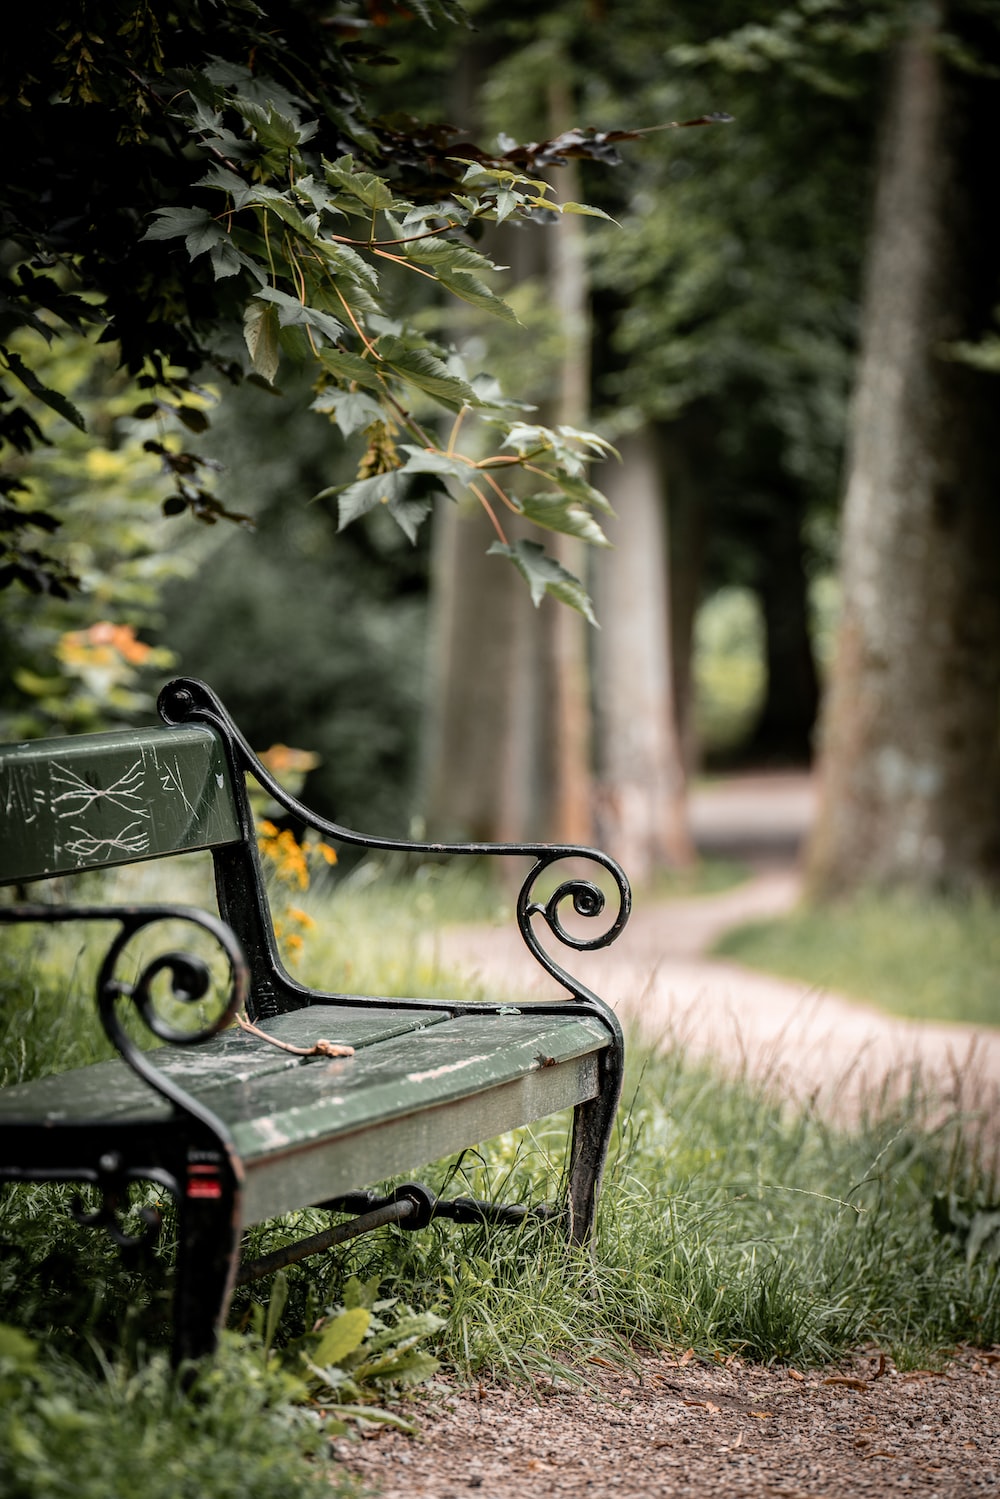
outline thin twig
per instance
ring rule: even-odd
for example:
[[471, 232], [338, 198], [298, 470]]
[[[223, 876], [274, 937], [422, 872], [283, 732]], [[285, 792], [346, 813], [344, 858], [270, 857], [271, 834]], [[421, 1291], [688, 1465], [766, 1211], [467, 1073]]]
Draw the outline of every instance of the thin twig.
[[477, 485], [469, 483], [469, 488], [479, 501], [486, 512], [503, 546], [508, 546], [507, 538], [487, 497]]
[[439, 229], [430, 230], [423, 233], [383, 241], [372, 239], [363, 240], [335, 234], [330, 234], [329, 239], [335, 242], [359, 248], [377, 249], [385, 246], [402, 245], [432, 238], [438, 238], [449, 230], [460, 227], [456, 221], [449, 221], [446, 225]]
[[488, 483], [508, 509], [517, 514], [522, 513], [519, 507], [506, 493], [500, 484], [487, 472], [483, 472], [483, 476]]
[[392, 392], [387, 387], [382, 396], [394, 409], [407, 430], [416, 435], [427, 450], [432, 451], [438, 451], [437, 445], [421, 425], [406, 409]]
[[[305, 276], [290, 242], [286, 235], [285, 242], [286, 253], [296, 281], [300, 304], [305, 308], [307, 305], [306, 286]], [[305, 330], [313, 355], [318, 358], [319, 352], [310, 326], [306, 322]]]
[[404, 258], [380, 249], [373, 249], [372, 253], [408, 268], [436, 282], [438, 278], [434, 273], [423, 268]]
[[368, 353], [372, 354], [375, 358], [381, 362], [381, 358], [373, 344], [369, 341], [339, 287], [333, 282], [333, 288], [345, 310], [350, 321]]
[[452, 428], [446, 452], [448, 456], [454, 456], [457, 439], [462, 424], [469, 408], [463, 405], [457, 414]]
[[334, 1057], [354, 1056], [356, 1050], [348, 1045], [320, 1038], [310, 1047], [300, 1047], [274, 1037], [266, 1033], [241, 1014], [237, 1014], [235, 1018], [241, 1029], [273, 1045], [294, 1055], [303, 1056], [320, 1055]]

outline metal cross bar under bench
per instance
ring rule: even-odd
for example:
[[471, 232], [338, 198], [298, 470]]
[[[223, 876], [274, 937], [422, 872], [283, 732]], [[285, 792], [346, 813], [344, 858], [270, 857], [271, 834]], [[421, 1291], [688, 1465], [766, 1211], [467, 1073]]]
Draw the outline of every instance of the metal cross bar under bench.
[[[108, 944], [97, 980], [97, 1010], [119, 1058], [0, 1089], [0, 1182], [75, 1181], [97, 1187], [103, 1205], [88, 1219], [125, 1243], [117, 1215], [132, 1182], [148, 1180], [174, 1196], [178, 1209], [174, 1358], [198, 1358], [213, 1349], [234, 1286], [387, 1222], [418, 1229], [437, 1217], [499, 1224], [554, 1219], [576, 1244], [588, 1239], [621, 1086], [623, 1056], [620, 1026], [607, 1005], [553, 960], [542, 934], [580, 952], [606, 946], [620, 933], [631, 909], [628, 882], [617, 864], [601, 852], [569, 845], [420, 843], [370, 837], [318, 817], [280, 786], [256, 757], [216, 696], [198, 680], [181, 679], [166, 686], [158, 702], [161, 725], [0, 747], [0, 886], [15, 887], [17, 903], [0, 906], [0, 922], [86, 923]], [[248, 773], [284, 811], [331, 842], [366, 851], [529, 859], [515, 910], [519, 932], [538, 962], [566, 991], [565, 997], [525, 1004], [383, 997], [309, 990], [286, 971], [278, 955], [246, 782]], [[565, 1203], [558, 1207], [440, 1200], [417, 1182], [382, 1197], [359, 1190], [570, 1106], [574, 1112]], [[135, 863], [198, 849], [212, 851], [219, 914], [177, 905], [26, 904], [20, 887], [67, 874]], [[241, 1239], [246, 1226], [313, 1205], [340, 1216], [330, 1228], [259, 1260], [240, 1263]], [[216, 951], [216, 962], [156, 938], [166, 921], [182, 923]], [[164, 1045], [143, 1051], [124, 1022], [131, 1009]], [[604, 917], [597, 936], [584, 936], [563, 922], [570, 905], [579, 918]], [[553, 865], [586, 859], [595, 877], [553, 879]], [[211, 1007], [212, 971], [222, 965], [225, 997]]]

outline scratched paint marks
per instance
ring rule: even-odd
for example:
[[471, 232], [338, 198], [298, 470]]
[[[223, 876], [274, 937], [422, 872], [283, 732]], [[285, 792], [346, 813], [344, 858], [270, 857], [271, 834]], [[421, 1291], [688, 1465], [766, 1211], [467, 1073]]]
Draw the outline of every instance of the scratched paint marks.
[[[145, 794], [145, 770], [141, 756], [125, 767], [107, 786], [97, 785], [70, 765], [53, 760], [49, 768], [51, 807], [65, 852], [80, 864], [111, 861], [117, 855], [127, 858], [141, 857], [150, 851], [150, 834], [143, 826], [151, 817]], [[113, 809], [133, 816], [111, 832], [86, 826], [87, 813]], [[69, 824], [64, 830], [58, 826], [63, 823]]]
[[477, 1055], [464, 1058], [458, 1061], [445, 1064], [423, 1071], [413, 1072], [409, 1074], [407, 1079], [410, 1083], [419, 1084], [429, 1080], [437, 1079], [449, 1073], [456, 1072], [474, 1065], [488, 1061], [489, 1057], [485, 1055]]
[[[176, 800], [186, 813], [185, 833], [176, 833], [177, 846], [208, 846], [233, 839], [240, 835], [231, 799], [229, 785], [218, 741], [192, 735], [181, 751], [168, 743], [152, 743], [145, 747], [151, 758], [151, 772], [156, 782], [156, 793], [160, 800]], [[176, 807], [170, 817], [179, 830], [182, 816]]]
[[16, 817], [29, 825], [36, 822], [41, 812], [48, 807], [49, 797], [46, 789], [36, 783], [36, 778], [30, 774], [18, 774], [20, 768], [17, 764], [0, 767], [0, 786], [4, 815], [7, 819]]
[[186, 791], [181, 770], [179, 757], [175, 754], [171, 763], [157, 763], [157, 756], [154, 748], [154, 762], [163, 793], [170, 794], [177, 793], [193, 819], [197, 817], [197, 808], [190, 800]]
[[50, 785], [53, 789], [51, 806], [58, 819], [84, 815], [93, 807], [104, 802], [147, 819], [151, 815], [144, 801], [143, 793], [145, 777], [142, 756], [129, 766], [108, 787], [100, 787], [92, 784], [72, 767], [53, 761], [50, 767]]
[[[81, 772], [54, 761], [51, 766], [52, 810], [59, 821], [77, 815], [69, 829], [74, 836], [64, 843], [66, 853], [81, 864], [141, 858], [154, 854], [164, 845], [170, 849], [189, 843], [198, 820], [197, 791], [193, 800], [187, 789], [179, 752], [163, 754], [155, 741], [142, 744], [140, 755], [117, 773], [104, 771], [113, 777], [106, 786], [98, 786]], [[130, 820], [112, 829], [87, 825], [87, 812], [110, 812], [111, 807], [134, 814]], [[151, 830], [142, 824], [153, 821], [151, 801], [158, 805], [156, 824]], [[180, 814], [170, 803], [177, 801], [184, 810]], [[158, 840], [156, 834], [165, 832], [166, 836]]]
[[[104, 786], [97, 784], [96, 767], [91, 768], [89, 777], [71, 765], [54, 759], [49, 763], [50, 805], [56, 821], [57, 839], [56, 856], [62, 850], [80, 865], [111, 862], [118, 856], [126, 859], [142, 857], [150, 851], [150, 832], [142, 824], [151, 818], [146, 791], [145, 767], [141, 755], [128, 764]], [[115, 812], [131, 814], [127, 822], [119, 822], [111, 829], [101, 825]], [[96, 824], [88, 825], [88, 813], [96, 816]]]
[[119, 731], [0, 746], [0, 883], [113, 865], [231, 842], [241, 837], [241, 824], [233, 799], [221, 742], [210, 730], [156, 727], [135, 731]]

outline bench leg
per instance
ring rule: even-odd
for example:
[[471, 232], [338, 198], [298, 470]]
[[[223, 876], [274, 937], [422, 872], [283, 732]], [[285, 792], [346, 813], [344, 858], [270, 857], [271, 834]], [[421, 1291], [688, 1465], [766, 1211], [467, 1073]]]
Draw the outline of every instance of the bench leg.
[[177, 1261], [175, 1291], [173, 1359], [175, 1366], [212, 1354], [229, 1306], [237, 1270], [240, 1237], [239, 1184], [231, 1162], [215, 1153], [191, 1152], [178, 1211]]
[[598, 1196], [622, 1087], [624, 1055], [620, 1040], [600, 1054], [600, 1090], [597, 1097], [575, 1106], [569, 1175], [569, 1238], [571, 1243], [580, 1245], [588, 1241], [594, 1229]]

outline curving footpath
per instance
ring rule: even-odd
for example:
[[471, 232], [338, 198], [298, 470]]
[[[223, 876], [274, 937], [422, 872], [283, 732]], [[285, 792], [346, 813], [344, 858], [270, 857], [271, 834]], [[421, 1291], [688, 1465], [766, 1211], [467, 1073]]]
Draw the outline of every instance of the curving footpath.
[[[612, 949], [573, 957], [572, 970], [612, 1004], [625, 1024], [656, 1044], [683, 1045], [692, 1056], [713, 1056], [727, 1069], [770, 1084], [794, 1100], [808, 1100], [834, 1122], [847, 1122], [866, 1099], [892, 1086], [906, 1087], [915, 1068], [944, 1104], [985, 1111], [1000, 1124], [1000, 1029], [904, 1020], [830, 991], [762, 974], [706, 955], [723, 932], [744, 922], [778, 915], [794, 907], [802, 887], [796, 861], [813, 809], [813, 790], [807, 775], [777, 774], [740, 777], [694, 792], [690, 813], [697, 843], [703, 852], [740, 858], [753, 868], [752, 878], [737, 888], [712, 896], [638, 903], [628, 928]], [[481, 977], [493, 992], [501, 985], [512, 997], [551, 994], [550, 983], [508, 932], [450, 929], [441, 940], [439, 955], [474, 978]]]

